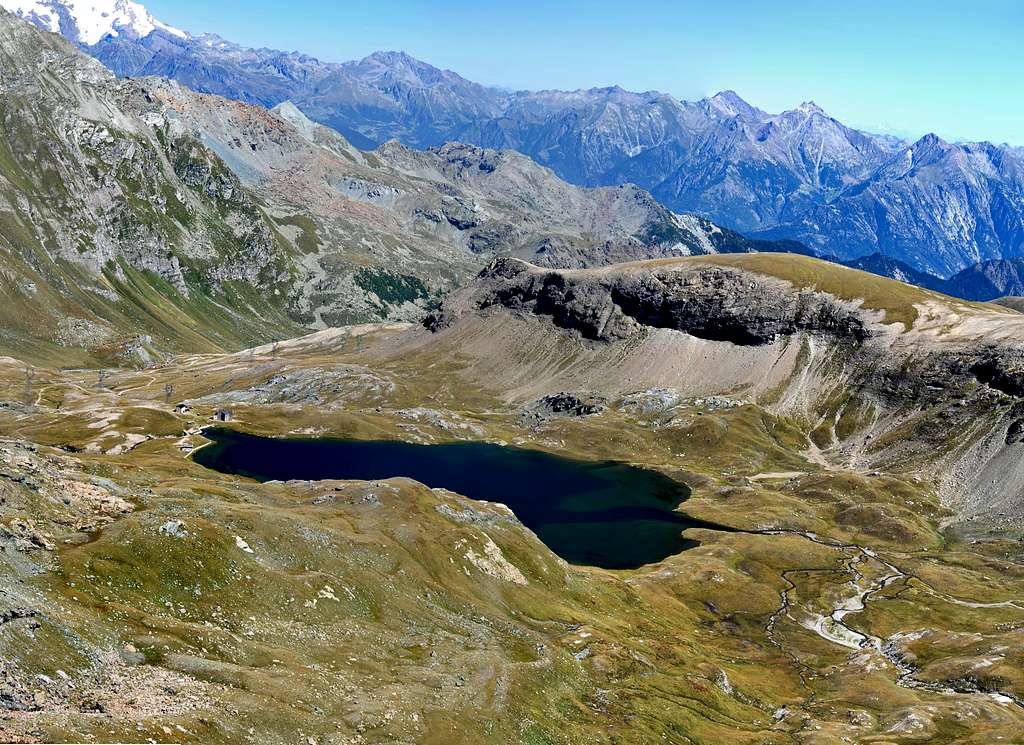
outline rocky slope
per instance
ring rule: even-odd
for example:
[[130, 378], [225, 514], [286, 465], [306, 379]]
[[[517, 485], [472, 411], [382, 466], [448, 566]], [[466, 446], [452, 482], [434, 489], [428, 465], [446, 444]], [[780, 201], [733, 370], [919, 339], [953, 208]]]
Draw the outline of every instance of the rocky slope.
[[[397, 324], [337, 328], [232, 354], [182, 355], [152, 369], [91, 370], [26, 369], [22, 360], [0, 360], [0, 739], [25, 742], [130, 741], [225, 743], [453, 743], [708, 742], [728, 744], [816, 742], [1013, 742], [1024, 725], [1020, 440], [1024, 315], [964, 302], [801, 256], [748, 254], [644, 262], [600, 269], [553, 271], [502, 258], [438, 309], [433, 329]], [[619, 572], [567, 564], [505, 508], [398, 477], [371, 481], [257, 482], [203, 468], [184, 454], [207, 442], [200, 428], [230, 410], [230, 426], [265, 436], [320, 436], [419, 443], [500, 443], [595, 463], [624, 461], [688, 486], [691, 495], [679, 508], [709, 526], [685, 531], [690, 547], [655, 564]], [[635, 540], [625, 509], [621, 540]]]
[[950, 144], [932, 134], [901, 148], [873, 174], [791, 219], [781, 227], [765, 233], [798, 238], [821, 250], [844, 257], [880, 251], [926, 271], [947, 276], [979, 262], [1020, 257], [1024, 236], [1024, 163], [1015, 149], [984, 143]]
[[[764, 237], [798, 240], [824, 254], [846, 259], [880, 252], [932, 274], [947, 276], [978, 262], [1020, 256], [1024, 242], [1024, 175], [1020, 148], [982, 143], [950, 144], [931, 134], [913, 143], [850, 129], [810, 102], [776, 115], [759, 110], [729, 90], [698, 102], [683, 102], [657, 92], [632, 93], [616, 87], [576, 91], [508, 92], [490, 89], [397, 52], [379, 52], [359, 61], [333, 65], [302, 54], [244, 48], [212, 35], [194, 37], [160, 25], [139, 12], [142, 22], [110, 26], [110, 32], [93, 42], [96, 32], [80, 37], [77, 23], [64, 23], [61, 30], [122, 76], [169, 76], [196, 90], [271, 107], [290, 99], [312, 118], [336, 128], [359, 147], [371, 148], [395, 137], [411, 147], [437, 147], [448, 141], [465, 141], [492, 148], [517, 150], [552, 168], [560, 177], [582, 185], [638, 184], [674, 211], [695, 213], [742, 232], [764, 231]], [[82, 14], [63, 0], [38, 5], [56, 8], [50, 15], [29, 12], [21, 0], [8, 0], [8, 7], [53, 30], [56, 14], [72, 18]]]
[[966, 298], [982, 300], [991, 300], [1008, 295], [1018, 296], [1024, 294], [1024, 259], [1017, 258], [984, 262], [968, 268], [949, 278], [948, 283], [951, 294]]
[[372, 152], [360, 152], [335, 131], [314, 123], [287, 101], [273, 111], [190, 91], [179, 84], [156, 78], [120, 80], [58, 38], [0, 12], [0, 33], [4, 34], [2, 93], [5, 155], [0, 167], [4, 239], [9, 249], [9, 292], [34, 313], [10, 314], [6, 347], [32, 341], [40, 358], [71, 347], [94, 359], [126, 354], [146, 362], [161, 349], [209, 349], [365, 319], [419, 318], [433, 301], [496, 254], [516, 254], [553, 265], [585, 265], [656, 256], [789, 247], [746, 239], [700, 218], [672, 213], [635, 186], [586, 189], [569, 185], [522, 155], [454, 144], [420, 153], [391, 142]]
[[[1018, 314], [994, 306], [976, 305], [806, 257], [758, 254], [655, 261], [576, 271], [549, 271], [507, 258], [492, 263], [475, 282], [448, 298], [427, 322], [441, 344], [451, 343], [480, 361], [480, 379], [496, 378], [512, 397], [580, 390], [614, 398], [634, 389], [670, 388], [692, 398], [728, 394], [804, 420], [816, 446], [846, 464], [926, 475], [963, 520], [1002, 521], [995, 514], [1011, 515], [1015, 526], [1024, 518], [1024, 472], [1015, 466], [1024, 409], [1024, 324]], [[533, 346], [528, 363], [504, 371], [492, 362], [505, 356], [520, 360], [523, 345]]]
[[0, 229], [4, 250], [5, 293], [9, 301], [4, 316], [4, 346], [11, 349], [30, 343], [43, 357], [61, 347], [90, 349], [105, 356], [139, 352], [145, 358], [147, 346], [211, 348], [251, 338], [261, 324], [268, 333], [295, 333], [285, 294], [293, 279], [292, 246], [279, 235], [257, 201], [217, 157], [193, 138], [163, 136], [137, 108], [146, 104], [144, 91], [132, 82], [120, 82], [100, 64], [79, 53], [59, 37], [43, 33], [3, 12], [0, 16], [0, 112], [4, 124], [0, 146]]

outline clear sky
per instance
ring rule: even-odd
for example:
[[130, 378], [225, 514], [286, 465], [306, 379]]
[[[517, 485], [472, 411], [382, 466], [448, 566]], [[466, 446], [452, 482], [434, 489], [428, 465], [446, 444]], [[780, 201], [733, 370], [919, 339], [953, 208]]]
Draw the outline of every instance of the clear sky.
[[331, 62], [359, 58], [375, 50], [400, 50], [481, 83], [517, 89], [569, 89], [617, 84], [631, 90], [659, 90], [684, 99], [696, 99], [730, 87], [752, 103], [774, 113], [812, 99], [837, 118], [856, 127], [914, 137], [933, 131], [949, 139], [987, 140], [1024, 145], [1024, 0], [818, 0], [707, 0], [559, 1], [374, 0], [370, 2], [329, 2], [313, 0], [142, 0], [157, 18], [194, 33], [213, 31], [237, 43], [306, 52]]

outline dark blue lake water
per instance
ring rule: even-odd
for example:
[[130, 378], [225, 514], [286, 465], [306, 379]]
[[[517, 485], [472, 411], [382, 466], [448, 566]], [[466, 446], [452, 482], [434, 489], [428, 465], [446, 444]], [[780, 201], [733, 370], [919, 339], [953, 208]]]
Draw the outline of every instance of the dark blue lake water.
[[254, 436], [223, 428], [209, 428], [203, 433], [212, 443], [194, 452], [193, 460], [207, 468], [264, 481], [340, 479], [373, 480], [404, 476], [433, 487], [445, 488], [474, 499], [503, 503], [554, 552], [571, 563], [617, 569], [633, 568], [659, 561], [697, 544], [682, 533], [692, 527], [728, 529], [693, 519], [675, 509], [690, 495], [687, 486], [657, 472], [614, 462], [586, 462], [539, 451], [481, 443], [415, 444], [393, 441], [364, 441], [324, 438], [312, 439], [283, 439]]

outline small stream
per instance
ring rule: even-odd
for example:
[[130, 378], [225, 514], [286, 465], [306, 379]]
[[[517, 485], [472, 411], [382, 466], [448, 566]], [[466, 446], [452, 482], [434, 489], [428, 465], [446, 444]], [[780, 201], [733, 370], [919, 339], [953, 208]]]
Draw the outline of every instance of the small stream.
[[475, 499], [502, 502], [553, 551], [572, 563], [617, 569], [639, 568], [698, 544], [682, 536], [686, 528], [694, 527], [764, 535], [795, 535], [830, 548], [848, 552], [844, 569], [852, 576], [824, 614], [793, 606], [790, 595], [798, 588], [790, 576], [809, 572], [836, 573], [835, 569], [791, 569], [781, 574], [788, 587], [782, 591], [780, 605], [765, 624], [768, 638], [804, 670], [808, 669], [775, 637], [778, 623], [785, 616], [832, 644], [881, 656], [897, 671], [898, 685], [946, 694], [982, 695], [1003, 703], [1024, 706], [1024, 700], [1002, 691], [982, 691], [969, 679], [946, 685], [916, 679], [917, 670], [902, 658], [896, 638], [884, 639], [858, 630], [846, 619], [864, 610], [873, 597], [895, 583], [913, 580], [942, 600], [970, 607], [1023, 607], [1013, 602], [986, 604], [960, 600], [944, 594], [862, 546], [830, 541], [810, 532], [783, 530], [745, 531], [700, 521], [677, 510], [689, 495], [688, 487], [659, 473], [615, 462], [585, 462], [538, 451], [474, 442], [423, 445], [394, 441], [360, 441], [325, 438], [266, 438], [222, 428], [208, 428], [202, 434], [212, 442], [192, 453], [196, 463], [219, 471], [262, 480], [317, 479], [374, 480], [404, 475], [433, 487], [443, 487]]
[[[902, 687], [925, 690], [948, 695], [979, 695], [1004, 703], [1024, 707], [1024, 699], [1004, 691], [984, 691], [971, 680], [961, 680], [947, 685], [916, 679], [918, 669], [904, 660], [894, 639], [884, 639], [859, 631], [845, 621], [847, 616], [864, 610], [871, 597], [896, 582], [914, 580], [922, 583], [928, 592], [946, 601], [970, 607], [1012, 607], [1024, 609], [1016, 603], [1006, 602], [988, 604], [965, 601], [946, 595], [881, 558], [873, 550], [854, 544], [846, 544], [824, 540], [813, 533], [781, 530], [763, 532], [769, 535], [797, 535], [820, 545], [855, 552], [846, 562], [846, 568], [854, 576], [845, 586], [850, 591], [838, 599], [828, 615], [810, 614], [800, 625], [829, 642], [854, 650], [872, 651], [882, 656], [898, 673], [897, 683]], [[775, 630], [779, 620], [786, 615], [792, 619], [790, 593], [797, 588], [788, 575], [810, 571], [834, 572], [834, 570], [810, 570], [794, 569], [783, 573], [783, 578], [789, 586], [782, 593], [780, 606], [766, 624], [766, 630], [773, 643], [785, 650], [783, 643], [775, 638]], [[862, 569], [870, 562], [875, 562], [879, 571], [870, 574]]]

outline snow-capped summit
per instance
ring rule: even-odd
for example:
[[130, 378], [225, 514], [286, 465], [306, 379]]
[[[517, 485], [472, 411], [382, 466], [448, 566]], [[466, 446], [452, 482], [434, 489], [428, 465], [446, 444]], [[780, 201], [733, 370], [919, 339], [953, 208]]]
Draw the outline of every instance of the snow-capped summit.
[[182, 38], [187, 38], [187, 33], [156, 20], [143, 5], [129, 0], [0, 0], [0, 6], [18, 16], [26, 19], [51, 32], [60, 33], [71, 40], [83, 45], [91, 46], [108, 36], [126, 36], [130, 38], [143, 38], [158, 29]]

